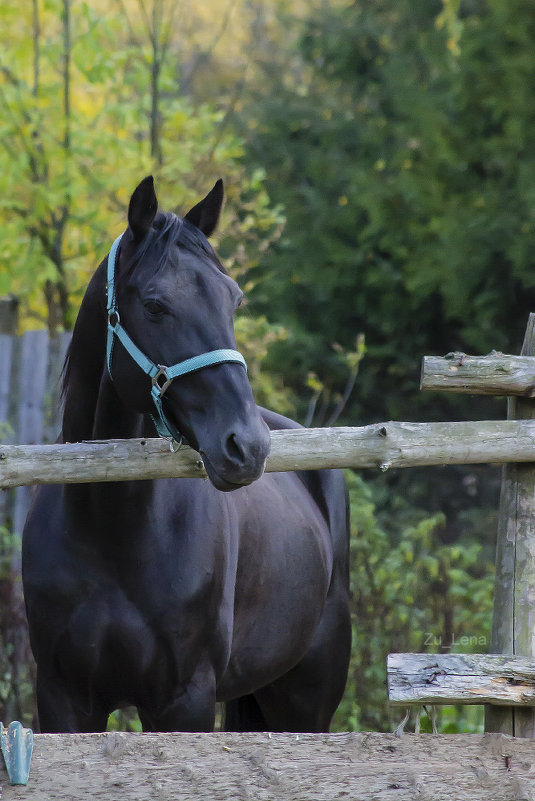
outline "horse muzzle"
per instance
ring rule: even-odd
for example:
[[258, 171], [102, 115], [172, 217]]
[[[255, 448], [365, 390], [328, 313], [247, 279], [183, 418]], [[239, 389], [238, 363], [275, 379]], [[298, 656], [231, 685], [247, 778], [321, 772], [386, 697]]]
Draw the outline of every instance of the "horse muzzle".
[[262, 476], [271, 444], [269, 431], [263, 420], [259, 417], [257, 424], [241, 430], [235, 429], [227, 433], [223, 438], [219, 448], [209, 447], [209, 443], [204, 443], [204, 447], [199, 448], [210, 482], [220, 491], [231, 491], [250, 484]]

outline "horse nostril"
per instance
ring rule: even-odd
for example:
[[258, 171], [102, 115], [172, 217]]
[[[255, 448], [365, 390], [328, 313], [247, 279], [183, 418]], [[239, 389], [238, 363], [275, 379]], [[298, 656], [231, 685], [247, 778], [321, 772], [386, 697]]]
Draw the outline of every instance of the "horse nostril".
[[240, 443], [239, 438], [233, 433], [228, 436], [226, 444], [226, 456], [233, 461], [243, 464], [246, 460], [246, 455], [243, 447]]

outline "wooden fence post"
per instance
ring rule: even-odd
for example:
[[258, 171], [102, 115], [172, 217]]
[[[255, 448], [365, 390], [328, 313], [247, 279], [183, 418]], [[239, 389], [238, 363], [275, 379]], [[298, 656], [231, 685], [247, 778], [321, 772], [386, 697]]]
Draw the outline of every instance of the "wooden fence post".
[[[48, 347], [49, 339], [46, 331], [29, 331], [23, 334], [20, 361], [18, 372], [19, 392], [18, 396], [19, 402], [17, 436], [19, 442], [33, 444], [42, 442], [43, 432], [44, 404], [48, 358]], [[31, 500], [31, 489], [19, 487], [16, 493], [13, 517], [13, 530], [17, 535], [21, 535]], [[20, 554], [13, 557], [17, 563], [14, 567], [20, 573]]]
[[[512, 655], [535, 658], [535, 464], [525, 463], [504, 465], [503, 471], [497, 542], [493, 621], [489, 653]], [[485, 730], [489, 732], [499, 732], [520, 737], [535, 737], [535, 708], [486, 707]], [[535, 401], [527, 398], [508, 398], [508, 419], [535, 419]], [[535, 314], [530, 314], [521, 355], [526, 356], [535, 356]]]

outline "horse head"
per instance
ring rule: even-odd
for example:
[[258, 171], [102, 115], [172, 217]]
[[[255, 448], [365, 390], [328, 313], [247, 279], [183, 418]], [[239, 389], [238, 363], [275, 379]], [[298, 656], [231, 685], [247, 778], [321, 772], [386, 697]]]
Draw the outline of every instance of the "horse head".
[[237, 352], [233, 326], [234, 314], [243, 296], [235, 281], [226, 273], [207, 239], [217, 226], [223, 200], [223, 185], [219, 180], [210, 193], [183, 218], [170, 213], [159, 213], [152, 176], [141, 181], [131, 197], [128, 214], [128, 228], [121, 238], [108, 266], [108, 304], [108, 366], [116, 392], [127, 408], [154, 416], [158, 428], [180, 433], [202, 455], [209, 478], [217, 489], [228, 491], [250, 483], [262, 474], [270, 443], [268, 430], [255, 403], [242, 356]]

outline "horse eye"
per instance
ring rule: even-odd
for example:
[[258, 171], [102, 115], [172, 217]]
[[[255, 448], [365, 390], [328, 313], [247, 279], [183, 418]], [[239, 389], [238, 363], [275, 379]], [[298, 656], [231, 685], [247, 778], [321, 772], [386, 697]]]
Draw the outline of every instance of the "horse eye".
[[161, 316], [166, 311], [163, 305], [157, 301], [149, 300], [144, 303], [145, 310], [151, 315], [154, 316]]

